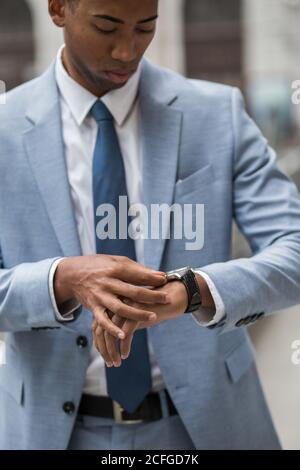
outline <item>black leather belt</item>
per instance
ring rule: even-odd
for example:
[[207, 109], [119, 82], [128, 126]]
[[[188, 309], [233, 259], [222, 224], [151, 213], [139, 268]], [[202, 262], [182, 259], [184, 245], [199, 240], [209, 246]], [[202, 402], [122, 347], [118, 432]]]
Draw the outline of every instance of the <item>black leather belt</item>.
[[[116, 402], [109, 397], [101, 396], [83, 395], [80, 403], [78, 413], [81, 415], [86, 415], [90, 416], [114, 419], [118, 423], [127, 424], [142, 423], [140, 422], [155, 421], [161, 419], [163, 416], [160, 396], [158, 392], [150, 392], [145, 398], [134, 413], [129, 413], [125, 410]], [[169, 415], [172, 416], [178, 414], [176, 409], [167, 390], [164, 390]]]

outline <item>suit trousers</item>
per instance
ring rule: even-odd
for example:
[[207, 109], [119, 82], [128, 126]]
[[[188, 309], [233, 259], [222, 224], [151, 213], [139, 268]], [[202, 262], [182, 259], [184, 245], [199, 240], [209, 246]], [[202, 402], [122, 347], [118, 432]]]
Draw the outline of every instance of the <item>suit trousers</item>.
[[150, 422], [131, 424], [121, 424], [115, 423], [113, 419], [94, 417], [83, 415], [78, 415], [69, 444], [68, 450], [176, 450], [195, 450], [195, 447], [179, 415], [168, 416], [168, 413], [164, 394], [160, 394], [162, 403], [163, 417], [159, 420]]

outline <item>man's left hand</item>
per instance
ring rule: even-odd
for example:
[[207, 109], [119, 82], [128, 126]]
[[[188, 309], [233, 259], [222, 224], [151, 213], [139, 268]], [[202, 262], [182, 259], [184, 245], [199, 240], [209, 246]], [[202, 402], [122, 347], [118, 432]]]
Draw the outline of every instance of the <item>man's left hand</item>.
[[167, 304], [140, 304], [125, 302], [134, 307], [141, 307], [146, 310], [156, 313], [157, 317], [155, 321], [141, 322], [120, 317], [120, 316], [111, 312], [107, 312], [113, 323], [114, 323], [124, 331], [125, 335], [125, 339], [119, 340], [112, 336], [94, 321], [92, 330], [95, 345], [105, 361], [108, 367], [119, 367], [124, 359], [128, 358], [130, 353], [133, 336], [136, 330], [146, 328], [160, 323], [164, 321], [174, 319], [180, 317], [186, 310], [188, 303], [188, 298], [186, 289], [184, 285], [181, 281], [172, 281], [157, 289], [166, 293], [169, 301]]

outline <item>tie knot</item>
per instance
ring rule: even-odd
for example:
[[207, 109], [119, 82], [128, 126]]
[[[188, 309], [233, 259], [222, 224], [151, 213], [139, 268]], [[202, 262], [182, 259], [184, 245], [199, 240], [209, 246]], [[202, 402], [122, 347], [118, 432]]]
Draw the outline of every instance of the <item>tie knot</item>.
[[113, 116], [105, 105], [101, 100], [97, 100], [97, 101], [93, 106], [91, 110], [92, 115], [98, 123], [102, 121], [108, 120], [111, 121], [113, 120]]

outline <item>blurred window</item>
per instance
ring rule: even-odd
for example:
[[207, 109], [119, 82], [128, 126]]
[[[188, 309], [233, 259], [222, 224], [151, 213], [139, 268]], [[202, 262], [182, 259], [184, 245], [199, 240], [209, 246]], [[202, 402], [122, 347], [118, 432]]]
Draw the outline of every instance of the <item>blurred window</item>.
[[0, 79], [6, 83], [7, 89], [10, 89], [22, 83], [31, 77], [32, 66], [34, 57], [34, 46], [32, 28], [32, 19], [30, 9], [26, 1], [22, 0], [0, 0]]
[[198, 78], [225, 83], [237, 86], [242, 87], [242, 21], [241, 4], [240, 0], [185, 0], [185, 34], [187, 75], [194, 78]]

